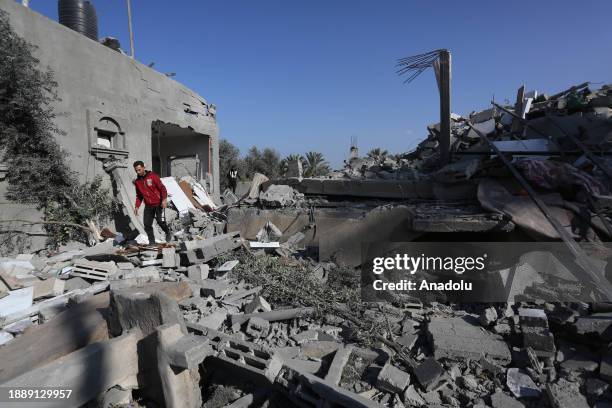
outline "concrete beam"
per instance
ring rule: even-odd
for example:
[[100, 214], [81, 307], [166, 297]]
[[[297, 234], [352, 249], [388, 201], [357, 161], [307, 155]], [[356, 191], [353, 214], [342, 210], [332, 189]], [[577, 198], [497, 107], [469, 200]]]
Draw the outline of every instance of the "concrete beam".
[[135, 376], [138, 372], [138, 363], [137, 342], [140, 337], [139, 333], [135, 331], [109, 340], [92, 344], [40, 367], [31, 370], [0, 385], [7, 388], [42, 387], [49, 387], [72, 390], [70, 398], [62, 401], [62, 407], [68, 408], [81, 406], [130, 376]]
[[61, 313], [47, 323], [29, 328], [22, 335], [0, 348], [0, 384], [27, 372], [64, 356], [90, 344], [108, 339], [108, 332], [107, 325], [104, 315], [109, 305], [109, 292], [104, 292], [76, 305]]

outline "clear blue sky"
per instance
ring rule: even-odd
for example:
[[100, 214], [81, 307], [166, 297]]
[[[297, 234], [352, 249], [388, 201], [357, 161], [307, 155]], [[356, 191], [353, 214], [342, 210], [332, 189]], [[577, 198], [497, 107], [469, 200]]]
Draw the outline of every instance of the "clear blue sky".
[[[551, 94], [583, 81], [612, 82], [612, 0], [577, 1], [573, 0], [525, 1], [464, 1], [258, 0], [184, 1], [132, 0], [137, 59], [144, 63], [155, 62], [155, 68], [162, 72], [177, 72], [175, 78], [217, 105], [221, 134], [245, 152], [252, 145], [276, 148], [283, 154], [320, 150], [335, 167], [347, 156], [351, 137], [356, 136], [362, 153], [377, 145], [392, 152], [406, 151], [427, 135], [426, 126], [438, 120], [438, 98], [433, 71], [428, 71], [408, 86], [395, 73], [395, 59], [440, 48], [450, 48], [453, 57], [452, 110], [461, 114], [486, 107], [494, 95], [496, 100], [513, 99], [520, 84]], [[108, 35], [118, 38], [124, 49], [129, 50], [126, 10], [124, 0], [93, 0], [98, 12], [100, 37]], [[54, 0], [31, 0], [31, 8], [57, 20], [57, 6]]]

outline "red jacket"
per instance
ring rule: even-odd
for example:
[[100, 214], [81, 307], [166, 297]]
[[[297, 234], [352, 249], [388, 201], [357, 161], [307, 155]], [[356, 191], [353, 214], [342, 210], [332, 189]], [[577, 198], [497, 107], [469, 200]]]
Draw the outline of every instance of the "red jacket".
[[138, 176], [134, 181], [136, 192], [136, 200], [135, 207], [139, 208], [143, 200], [146, 206], [160, 206], [163, 199], [167, 199], [167, 191], [160, 178], [154, 171], [146, 171], [145, 176]]

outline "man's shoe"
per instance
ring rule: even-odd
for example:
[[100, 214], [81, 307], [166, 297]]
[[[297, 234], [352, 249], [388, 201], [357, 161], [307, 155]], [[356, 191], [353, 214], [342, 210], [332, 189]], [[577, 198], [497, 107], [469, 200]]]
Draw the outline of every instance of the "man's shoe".
[[165, 234], [167, 235], [165, 236], [166, 240], [167, 243], [171, 242], [173, 238], [173, 234], [169, 232]]

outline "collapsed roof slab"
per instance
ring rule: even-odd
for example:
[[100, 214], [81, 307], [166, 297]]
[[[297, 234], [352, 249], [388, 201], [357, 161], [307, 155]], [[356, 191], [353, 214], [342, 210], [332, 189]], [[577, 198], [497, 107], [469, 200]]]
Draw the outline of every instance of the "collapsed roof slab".
[[288, 185], [306, 195], [323, 195], [341, 197], [375, 198], [384, 199], [432, 199], [451, 200], [472, 199], [476, 193], [476, 184], [470, 180], [463, 182], [449, 184], [441, 183], [430, 180], [383, 180], [361, 179], [337, 179], [307, 178], [300, 180], [296, 178], [287, 178], [283, 179], [271, 180], [261, 184], [264, 191], [272, 185]]
[[273, 184], [289, 185], [301, 193], [311, 195], [349, 196], [358, 197], [386, 198], [391, 199], [424, 198], [435, 198], [431, 181], [397, 180], [383, 180], [321, 179], [307, 178], [300, 181], [296, 178], [283, 179], [266, 182], [262, 186], [264, 190], [268, 187]]

